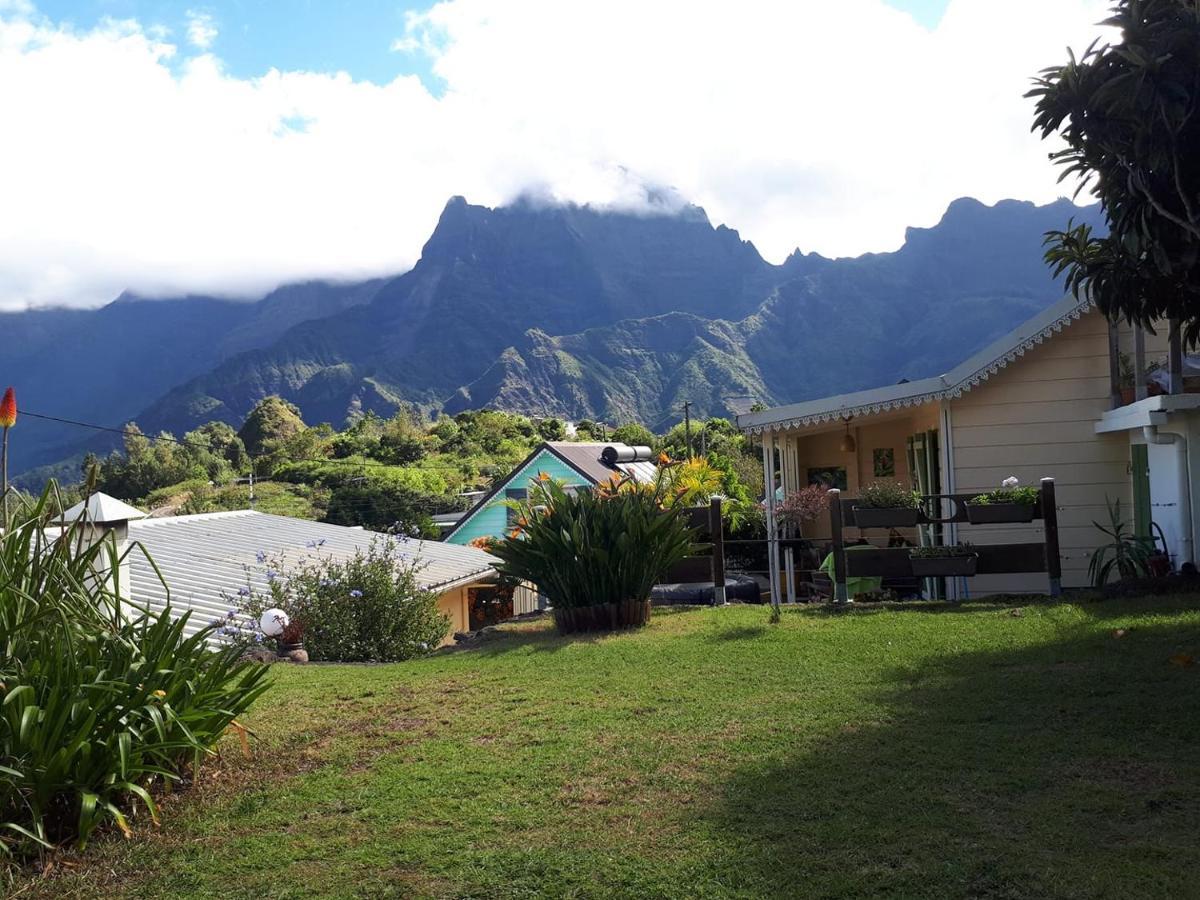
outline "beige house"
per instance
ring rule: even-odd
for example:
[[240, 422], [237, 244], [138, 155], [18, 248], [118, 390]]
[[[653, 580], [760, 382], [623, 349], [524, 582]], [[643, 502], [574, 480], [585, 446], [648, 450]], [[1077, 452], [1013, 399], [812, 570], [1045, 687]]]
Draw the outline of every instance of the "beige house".
[[[848, 498], [872, 481], [896, 481], [930, 494], [960, 494], [993, 490], [1009, 475], [1035, 487], [1044, 476], [1055, 479], [1064, 588], [1087, 586], [1090, 554], [1104, 539], [1092, 522], [1107, 520], [1106, 500], [1120, 500], [1123, 512], [1140, 533], [1161, 535], [1175, 566], [1192, 561], [1200, 470], [1200, 394], [1184, 393], [1182, 352], [1165, 327], [1154, 335], [1126, 327], [1115, 330], [1089, 302], [1068, 298], [1043, 312], [945, 375], [740, 415], [739, 427], [763, 441], [764, 465], [778, 496], [817, 481], [842, 488]], [[976, 545], [1041, 541], [1042, 522], [1029, 525], [945, 525], [935, 540], [946, 544], [964, 540]], [[1045, 574], [981, 576], [951, 584], [951, 594], [1046, 591]], [[1158, 362], [1167, 394], [1149, 397], [1145, 379], [1132, 379], [1132, 371], [1144, 372]], [[809, 527], [806, 537], [829, 537], [829, 519]], [[1122, 396], [1123, 381], [1135, 390], [1135, 397]], [[878, 542], [878, 531], [862, 535]]]

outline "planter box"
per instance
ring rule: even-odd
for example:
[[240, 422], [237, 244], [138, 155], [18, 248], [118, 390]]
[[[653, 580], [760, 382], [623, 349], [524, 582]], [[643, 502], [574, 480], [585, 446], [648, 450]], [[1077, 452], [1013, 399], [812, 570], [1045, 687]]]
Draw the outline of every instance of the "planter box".
[[917, 508], [866, 508], [854, 506], [852, 510], [856, 526], [860, 528], [905, 528], [914, 527], [921, 521], [922, 511]]
[[1028, 523], [1034, 521], [1035, 505], [1031, 504], [1007, 503], [978, 505], [967, 502], [965, 505], [968, 521], [973, 524]]
[[914, 576], [919, 578], [930, 577], [941, 577], [972, 576], [976, 574], [978, 559], [977, 553], [963, 556], [931, 557], [910, 557], [911, 564]]
[[578, 632], [618, 630], [643, 626], [649, 621], [651, 606], [649, 599], [643, 601], [637, 600], [628, 600], [618, 603], [561, 609], [555, 609], [553, 613], [558, 632], [565, 635]]

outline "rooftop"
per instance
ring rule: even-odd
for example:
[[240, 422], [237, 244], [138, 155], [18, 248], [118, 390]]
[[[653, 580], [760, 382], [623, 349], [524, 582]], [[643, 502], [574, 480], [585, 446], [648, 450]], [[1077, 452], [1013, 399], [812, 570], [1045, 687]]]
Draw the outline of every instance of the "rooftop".
[[131, 521], [129, 538], [131, 545], [141, 544], [144, 554], [135, 546], [129, 556], [132, 599], [158, 609], [166, 605], [169, 593], [172, 608], [195, 611], [188, 632], [194, 632], [235, 605], [239, 587], [264, 592], [268, 586], [267, 572], [270, 562], [292, 565], [319, 559], [348, 559], [359, 551], [367, 551], [374, 541], [396, 541], [398, 555], [420, 565], [418, 579], [423, 587], [440, 592], [493, 575], [495, 558], [473, 547], [389, 536], [365, 530], [244, 510]]

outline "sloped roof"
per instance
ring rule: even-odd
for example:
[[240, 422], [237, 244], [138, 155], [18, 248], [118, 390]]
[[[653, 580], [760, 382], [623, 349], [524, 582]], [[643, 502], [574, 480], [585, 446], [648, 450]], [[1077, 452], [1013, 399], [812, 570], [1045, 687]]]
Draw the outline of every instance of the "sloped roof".
[[619, 451], [633, 449], [622, 443], [614, 442], [547, 442], [547, 446], [558, 456], [590, 480], [594, 485], [610, 479], [615, 470], [627, 475], [638, 481], [653, 480], [657, 472], [654, 462], [646, 460], [624, 463], [617, 463], [610, 466], [601, 459], [602, 451], [611, 446]]
[[265, 592], [268, 587], [267, 567], [274, 562], [287, 566], [324, 559], [343, 560], [369, 548], [374, 540], [396, 540], [398, 556], [421, 566], [417, 579], [424, 587], [440, 592], [494, 575], [495, 558], [476, 548], [435, 542], [395, 538], [370, 531], [244, 510], [144, 520], [130, 523], [129, 543], [139, 542], [146, 550], [145, 554], [136, 547], [129, 553], [131, 600], [159, 609], [166, 606], [169, 587], [171, 608], [181, 611], [194, 610], [188, 633], [192, 633], [236, 606], [239, 587]]
[[95, 492], [86, 501], [82, 501], [69, 508], [56, 521], [60, 523], [72, 523], [85, 517], [87, 521], [97, 524], [101, 524], [144, 519], [148, 514], [102, 492]]
[[1094, 307], [1094, 302], [1067, 297], [1030, 319], [944, 375], [787, 405], [738, 416], [737, 423], [742, 430], [753, 434], [802, 427], [908, 407], [918, 406], [931, 401], [957, 398], [982, 383], [1052, 335], [1062, 331]]
[[657, 475], [656, 463], [645, 461], [620, 463], [610, 466], [601, 460], [601, 454], [606, 447], [613, 447], [622, 450], [630, 449], [627, 445], [617, 442], [556, 442], [541, 443], [502, 480], [498, 481], [494, 487], [480, 498], [446, 534], [447, 540], [469, 522], [481, 511], [492, 503], [496, 496], [512, 482], [513, 478], [523, 471], [542, 453], [549, 452], [594, 485], [610, 479], [616, 470], [636, 480], [645, 483], [652, 482]]

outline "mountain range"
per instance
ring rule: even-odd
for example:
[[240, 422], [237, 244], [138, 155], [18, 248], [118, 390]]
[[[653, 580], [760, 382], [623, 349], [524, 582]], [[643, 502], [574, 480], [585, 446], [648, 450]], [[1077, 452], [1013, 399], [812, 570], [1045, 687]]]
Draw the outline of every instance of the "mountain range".
[[[394, 277], [351, 283], [313, 282], [284, 286], [252, 302], [201, 296], [146, 298], [127, 293], [97, 310], [41, 309], [0, 315], [0, 382], [15, 384], [23, 408], [60, 418], [118, 427], [133, 419], [146, 431], [182, 433], [213, 418], [237, 425], [261, 397], [277, 393], [298, 404], [307, 421], [340, 424], [368, 409], [386, 416], [407, 403], [428, 414], [486, 407], [575, 419], [636, 420], [658, 429], [677, 419], [686, 400], [697, 415], [726, 414], [729, 397], [750, 397], [767, 404], [790, 402], [943, 372], [1062, 295], [1042, 261], [1042, 235], [1070, 220], [1104, 226], [1099, 207], [1005, 201], [989, 207], [969, 198], [956, 200], [933, 228], [910, 228], [899, 251], [836, 259], [796, 252], [778, 266], [764, 261], [754, 246], [692, 205], [671, 213], [644, 214], [524, 201], [493, 209], [451, 198], [414, 268]], [[115, 435], [29, 417], [12, 443], [16, 472], [112, 446]]]

